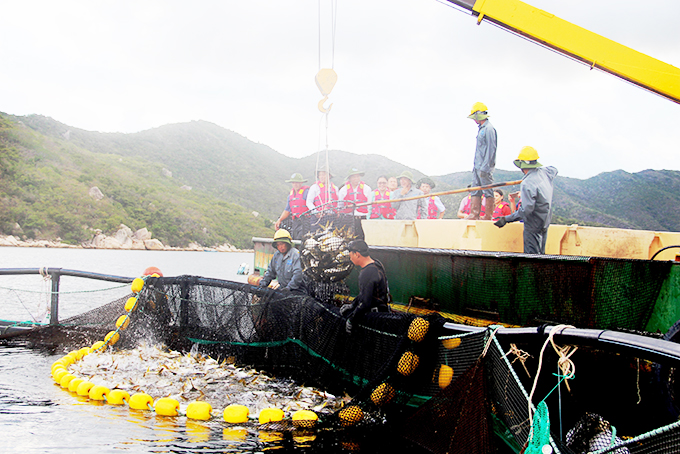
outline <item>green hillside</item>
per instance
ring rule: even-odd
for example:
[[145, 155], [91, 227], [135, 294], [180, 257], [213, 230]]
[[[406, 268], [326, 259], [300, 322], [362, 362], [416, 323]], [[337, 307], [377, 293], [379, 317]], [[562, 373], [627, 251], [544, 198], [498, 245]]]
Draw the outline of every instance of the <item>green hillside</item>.
[[[318, 152], [301, 159], [289, 158], [264, 145], [255, 143], [236, 133], [204, 121], [168, 125], [132, 134], [91, 132], [69, 126], [44, 116], [34, 115], [23, 117], [0, 114], [0, 233], [39, 239], [60, 239], [74, 245], [90, 239], [95, 228], [111, 235], [122, 222], [134, 230], [145, 227], [166, 245], [186, 246], [190, 241], [211, 247], [228, 242], [239, 247], [251, 247], [251, 236], [271, 236], [271, 223], [283, 210], [290, 185], [285, 183], [292, 173], [300, 172], [313, 184]], [[680, 204], [680, 171], [649, 170], [633, 174], [619, 171], [602, 174], [587, 180], [556, 177], [553, 222], [641, 229], [680, 231], [680, 218], [674, 208]], [[378, 175], [396, 176], [404, 170], [411, 170], [417, 180], [424, 174], [379, 155], [360, 155], [334, 150], [328, 153], [335, 184], [341, 185], [352, 166], [366, 171], [365, 181], [373, 187]], [[461, 172], [432, 178], [437, 182], [435, 192], [467, 187], [471, 180], [471, 172]], [[441, 197], [447, 207], [446, 218], [454, 218], [464, 193]], [[521, 180], [521, 172], [496, 169], [495, 181]], [[104, 199], [96, 200], [87, 193], [95, 186], [103, 193]], [[519, 188], [504, 188], [506, 193]]]
[[[193, 241], [208, 247], [228, 242], [242, 248], [251, 247], [252, 235], [270, 236], [269, 222], [261, 216], [255, 217], [250, 210], [221, 199], [199, 188], [182, 188], [186, 183], [176, 178], [163, 177], [164, 163], [130, 153], [114, 153], [112, 149], [100, 149], [94, 152], [63, 136], [65, 132], [47, 130], [48, 135], [41, 134], [40, 128], [32, 129], [29, 121], [12, 122], [5, 114], [0, 114], [0, 232], [39, 239], [60, 239], [66, 243], [77, 244], [91, 238], [95, 229], [100, 229], [107, 234], [114, 232], [122, 223], [134, 230], [146, 227], [154, 237], [171, 246], [184, 246]], [[96, 200], [87, 194], [95, 185], [104, 195], [104, 199]]]

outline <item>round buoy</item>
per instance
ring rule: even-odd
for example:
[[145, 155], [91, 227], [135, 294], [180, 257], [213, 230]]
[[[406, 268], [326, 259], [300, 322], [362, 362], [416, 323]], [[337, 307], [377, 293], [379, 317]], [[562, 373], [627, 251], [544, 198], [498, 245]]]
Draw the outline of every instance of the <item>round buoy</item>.
[[209, 403], [201, 401], [195, 401], [188, 404], [186, 411], [186, 416], [191, 419], [200, 420], [208, 420], [212, 417], [211, 413], [212, 409], [211, 405]]
[[125, 390], [115, 389], [110, 391], [107, 397], [107, 402], [112, 405], [123, 405], [125, 402], [130, 400], [130, 395]]
[[262, 424], [270, 422], [277, 422], [283, 420], [284, 416], [284, 412], [278, 408], [270, 407], [262, 410], [259, 415], [259, 423]]
[[443, 346], [447, 349], [452, 349], [458, 347], [461, 343], [461, 339], [458, 337], [454, 338], [444, 339], [442, 341]]
[[129, 315], [125, 314], [126, 315], [121, 315], [117, 320], [115, 324], [117, 328], [121, 329], [119, 330], [124, 330], [128, 327], [130, 319]]
[[94, 383], [87, 381], [82, 381], [78, 386], [76, 390], [76, 393], [80, 396], [89, 396], [89, 391], [90, 393], [91, 388], [95, 386]]
[[104, 342], [110, 345], [113, 345], [119, 340], [120, 336], [118, 332], [114, 331], [110, 331], [104, 338]]
[[416, 317], [411, 323], [408, 330], [408, 338], [415, 342], [421, 342], [425, 337], [428, 331], [429, 327], [429, 322], [420, 317]]
[[292, 419], [293, 423], [296, 427], [311, 428], [315, 426], [318, 420], [318, 416], [315, 412], [308, 410], [298, 410], [292, 415]]
[[374, 389], [370, 397], [371, 400], [375, 405], [380, 406], [387, 404], [395, 395], [395, 391], [393, 387], [387, 383], [383, 383]]
[[419, 361], [419, 357], [412, 352], [406, 351], [402, 356], [399, 361], [397, 366], [397, 370], [401, 375], [407, 376], [411, 374], [418, 367]]
[[132, 283], [131, 286], [131, 291], [134, 293], [139, 293], [142, 289], [144, 285], [144, 280], [141, 278], [135, 278]]
[[136, 410], [149, 410], [149, 405], [153, 406], [154, 402], [153, 398], [147, 394], [143, 393], [134, 393], [130, 398], [128, 402], [129, 407]]
[[223, 413], [223, 417], [226, 422], [234, 424], [238, 424], [247, 422], [249, 418], [249, 411], [248, 407], [241, 405], [235, 404], [231, 404], [225, 408]]
[[91, 347], [92, 352], [98, 351], [100, 349], [105, 345], [106, 345], [105, 342], [101, 341], [96, 341]]
[[68, 374], [67, 370], [65, 369], [56, 369], [56, 370], [53, 374], [53, 378], [56, 383], [59, 384], [60, 384], [62, 377]]
[[449, 366], [442, 364], [440, 367], [438, 377], [438, 386], [442, 389], [448, 387], [452, 380], [454, 372], [452, 368]]
[[100, 385], [94, 385], [90, 390], [88, 394], [89, 398], [93, 400], [100, 401], [106, 400], [110, 391], [107, 387]]
[[62, 388], [67, 389], [68, 389], [69, 385], [72, 380], [76, 378], [75, 376], [69, 373], [63, 375], [60, 380], [59, 383]]
[[353, 425], [359, 422], [363, 419], [363, 412], [360, 407], [355, 405], [351, 405], [342, 409], [338, 414], [340, 420], [342, 425], [349, 426]]
[[154, 408], [157, 414], [163, 416], [178, 416], [179, 403], [177, 400], [169, 398], [160, 398], [155, 402]]
[[91, 352], [91, 351], [90, 347], [84, 347], [79, 350], [79, 351], [81, 358], [86, 356], [90, 354]]
[[159, 268], [153, 266], [146, 268], [143, 273], [143, 275], [147, 276], [158, 277], [163, 277], [163, 274]]
[[76, 393], [77, 391], [77, 387], [86, 380], [80, 378], [76, 378], [72, 380], [71, 380], [68, 386], [68, 390], [72, 393]]
[[135, 296], [128, 298], [128, 299], [125, 304], [124, 308], [126, 312], [130, 312], [134, 310], [136, 308], [138, 299], [136, 296]]
[[74, 357], [65, 356], [60, 359], [60, 360], [64, 365], [65, 366], [67, 367], [71, 365], [75, 362], [73, 358]]
[[51, 367], [51, 372], [53, 376], [55, 372], [55, 371], [59, 369], [67, 370], [67, 366], [62, 362], [60, 361], [56, 361], [58, 362], [53, 363]]

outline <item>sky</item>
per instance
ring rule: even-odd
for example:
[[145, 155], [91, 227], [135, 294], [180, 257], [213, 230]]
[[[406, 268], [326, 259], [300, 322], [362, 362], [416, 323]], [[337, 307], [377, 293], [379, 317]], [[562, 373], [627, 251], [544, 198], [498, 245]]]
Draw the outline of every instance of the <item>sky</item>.
[[[44, 1], [26, 0], [4, 3], [0, 17], [0, 112], [17, 115], [41, 114], [76, 128], [94, 131], [132, 133], [168, 124], [202, 120], [217, 124], [291, 157], [304, 157], [329, 148], [360, 154], [379, 154], [432, 176], [472, 170], [477, 125], [467, 117], [474, 102], [485, 102], [498, 135], [497, 168], [511, 170], [521, 147], [529, 144], [538, 150], [542, 164], [556, 166], [562, 176], [583, 179], [614, 170], [680, 169], [680, 105], [522, 39], [487, 22], [477, 25], [476, 18], [440, 0], [304, 0], [281, 2], [270, 0], [181, 2], [173, 0], [98, 1], [84, 0]], [[680, 1], [662, 0], [649, 4], [635, 0], [532, 0], [527, 3], [672, 65], [680, 67]], [[323, 98], [313, 79], [319, 69], [333, 67], [339, 78], [324, 106], [334, 105], [326, 116], [316, 107]]]

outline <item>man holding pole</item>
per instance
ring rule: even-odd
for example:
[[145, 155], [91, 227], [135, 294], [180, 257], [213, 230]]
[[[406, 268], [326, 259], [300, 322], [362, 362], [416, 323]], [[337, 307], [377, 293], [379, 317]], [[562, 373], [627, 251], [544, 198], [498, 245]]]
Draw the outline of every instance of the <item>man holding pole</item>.
[[[488, 120], [488, 110], [486, 105], [478, 101], [472, 106], [471, 113], [468, 117], [476, 122], [478, 126], [478, 132], [476, 140], [476, 145], [473, 169], [472, 173], [473, 175], [472, 186], [487, 186], [493, 184], [493, 172], [495, 168], [495, 164], [497, 143], [497, 137], [495, 129]], [[473, 220], [480, 219], [481, 205], [482, 193], [485, 198], [485, 212], [482, 219], [487, 220], [491, 220], [494, 209], [494, 196], [492, 188], [471, 192], [471, 203], [470, 214], [464, 219]]]

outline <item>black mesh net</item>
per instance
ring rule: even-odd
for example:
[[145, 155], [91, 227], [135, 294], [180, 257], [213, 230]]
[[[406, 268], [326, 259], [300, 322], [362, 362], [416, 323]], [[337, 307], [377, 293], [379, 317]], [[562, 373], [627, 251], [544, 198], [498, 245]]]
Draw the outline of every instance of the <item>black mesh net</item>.
[[[353, 400], [338, 412], [321, 413], [323, 423], [344, 430], [369, 429], [375, 425], [396, 424], [404, 438], [433, 453], [518, 452], [527, 444], [531, 433], [527, 390], [531, 387], [543, 338], [520, 345], [514, 354], [487, 330], [472, 334], [452, 335], [439, 315], [418, 316], [404, 312], [370, 313], [347, 334], [344, 319], [335, 305], [306, 295], [254, 287], [249, 285], [190, 276], [173, 278], [147, 278], [131, 322], [115, 348], [135, 346], [140, 342], [161, 342], [176, 350], [189, 351], [195, 346], [214, 357], [233, 357], [237, 362], [323, 388], [334, 394], [349, 393]], [[656, 395], [651, 364], [623, 355], [582, 348], [573, 357], [578, 367], [576, 378], [570, 381], [569, 391], [562, 385], [561, 397], [551, 392], [558, 380], [549, 369], [557, 363], [557, 355], [549, 350], [543, 355], [545, 369], [535, 391], [534, 403], [544, 398], [551, 416], [547, 433], [555, 452], [580, 452], [567, 447], [567, 430], [582, 425], [583, 410], [599, 414], [607, 423], [604, 428], [616, 428], [620, 442], [607, 445], [608, 452], [652, 453], [675, 452], [680, 445], [680, 424], [663, 412], [665, 403]], [[90, 327], [95, 330], [88, 342], [98, 341], [124, 311], [125, 297], [79, 317], [64, 321], [63, 333]], [[575, 429], [568, 442], [595, 446], [592, 434]], [[527, 352], [526, 369], [515, 358], [520, 348]], [[54, 335], [55, 327], [43, 331], [44, 338]], [[80, 347], [83, 339], [72, 339]]]

